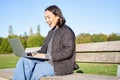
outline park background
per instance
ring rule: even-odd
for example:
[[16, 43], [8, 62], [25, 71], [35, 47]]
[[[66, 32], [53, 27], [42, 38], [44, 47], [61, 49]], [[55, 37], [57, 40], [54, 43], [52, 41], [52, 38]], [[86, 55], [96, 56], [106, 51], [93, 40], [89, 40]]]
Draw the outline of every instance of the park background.
[[[75, 33], [76, 37], [76, 44], [83, 43], [97, 42], [112, 41], [120, 40], [120, 32], [119, 34], [120, 26], [120, 15], [119, 17], [120, 11], [120, 1], [118, 0], [72, 0], [68, 1], [62, 0], [57, 1], [49, 0], [18, 0], [20, 1], [12, 0], [1, 0], [0, 3], [0, 55], [0, 68], [8, 68], [15, 67], [16, 62], [19, 58], [12, 55], [12, 50], [8, 42], [8, 38], [20, 38], [21, 41], [24, 47], [24, 48], [29, 47], [33, 47], [42, 46], [44, 42], [45, 38], [47, 34], [50, 29], [46, 23], [44, 17], [44, 9], [50, 5], [54, 4], [60, 7], [63, 12], [63, 14], [66, 19], [68, 25], [72, 28]], [[115, 75], [116, 67], [116, 65], [111, 66], [110, 64], [109, 70], [104, 72], [101, 73], [104, 74], [106, 72], [110, 75]], [[89, 66], [89, 69], [93, 70], [93, 66], [90, 68]], [[101, 66], [99, 65], [93, 65], [95, 66]], [[105, 68], [108, 68], [108, 64]], [[4, 56], [3, 54], [8, 54]], [[100, 72], [102, 71], [100, 68]], [[112, 73], [108, 72], [111, 71]], [[87, 69], [82, 69], [85, 70]], [[104, 71], [104, 67], [103, 70]]]
[[[60, 7], [67, 22], [66, 24], [70, 26], [73, 30], [76, 36], [76, 41], [77, 45], [79, 43], [98, 42], [107, 41], [120, 40], [120, 32], [119, 34], [120, 26], [120, 15], [119, 17], [120, 11], [120, 4], [119, 6], [120, 0], [72, 0], [68, 1], [64, 0], [55, 1], [51, 0], [18, 0], [20, 1], [12, 0], [0, 0], [0, 54], [7, 53], [11, 53], [12, 51], [8, 43], [8, 40], [6, 39], [10, 38], [19, 37], [25, 48], [27, 47], [42, 46], [43, 43], [46, 36], [48, 32], [51, 28], [47, 25], [45, 21], [44, 12], [45, 8], [51, 5], [56, 5], [59, 7]], [[34, 34], [34, 38], [33, 36]]]

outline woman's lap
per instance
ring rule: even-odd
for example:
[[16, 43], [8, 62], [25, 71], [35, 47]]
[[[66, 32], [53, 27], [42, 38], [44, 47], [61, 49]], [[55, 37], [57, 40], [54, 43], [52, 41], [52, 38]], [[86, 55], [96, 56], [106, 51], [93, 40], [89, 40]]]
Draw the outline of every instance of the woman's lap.
[[50, 76], [54, 75], [54, 71], [53, 66], [52, 66], [47, 62], [40, 61], [36, 60], [32, 60], [27, 58], [21, 58], [18, 62], [16, 68], [14, 76], [14, 80], [20, 80], [19, 76], [20, 77], [23, 77], [20, 79], [25, 80], [37, 80], [41, 77], [46, 76]]
[[35, 80], [37, 77], [37, 80], [41, 77], [46, 76], [51, 76], [55, 75], [54, 72], [53, 66], [52, 66], [47, 62], [43, 62], [36, 64], [36, 65], [34, 69], [33, 74], [31, 78], [31, 80]]

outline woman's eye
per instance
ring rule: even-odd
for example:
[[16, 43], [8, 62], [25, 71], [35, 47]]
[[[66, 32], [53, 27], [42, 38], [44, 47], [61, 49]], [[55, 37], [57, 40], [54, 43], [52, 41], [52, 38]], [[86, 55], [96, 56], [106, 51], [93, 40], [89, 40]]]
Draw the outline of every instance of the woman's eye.
[[50, 17], [47, 17], [47, 19], [50, 19]]

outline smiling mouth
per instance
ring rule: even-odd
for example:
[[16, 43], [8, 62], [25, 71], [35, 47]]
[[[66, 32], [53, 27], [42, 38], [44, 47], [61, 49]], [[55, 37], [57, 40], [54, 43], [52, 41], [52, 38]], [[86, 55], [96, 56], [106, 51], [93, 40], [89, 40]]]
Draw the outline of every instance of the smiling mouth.
[[53, 23], [50, 22], [47, 24], [51, 25]]

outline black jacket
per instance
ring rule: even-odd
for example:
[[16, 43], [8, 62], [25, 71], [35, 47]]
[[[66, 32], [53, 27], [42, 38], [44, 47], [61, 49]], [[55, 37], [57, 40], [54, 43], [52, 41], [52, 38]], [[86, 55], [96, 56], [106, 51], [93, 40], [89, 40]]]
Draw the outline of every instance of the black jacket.
[[[66, 25], [63, 25], [63, 26], [59, 28], [56, 30], [55, 29], [55, 34], [53, 38], [52, 45], [52, 50], [51, 55], [53, 60], [53, 64], [56, 76], [57, 75], [64, 75], [73, 73], [74, 68], [75, 54], [75, 35], [71, 28]], [[45, 43], [42, 47], [40, 51], [37, 52], [44, 53], [48, 52], [47, 51], [47, 47], [49, 42], [50, 41], [53, 30], [54, 29], [50, 30], [46, 38]]]

